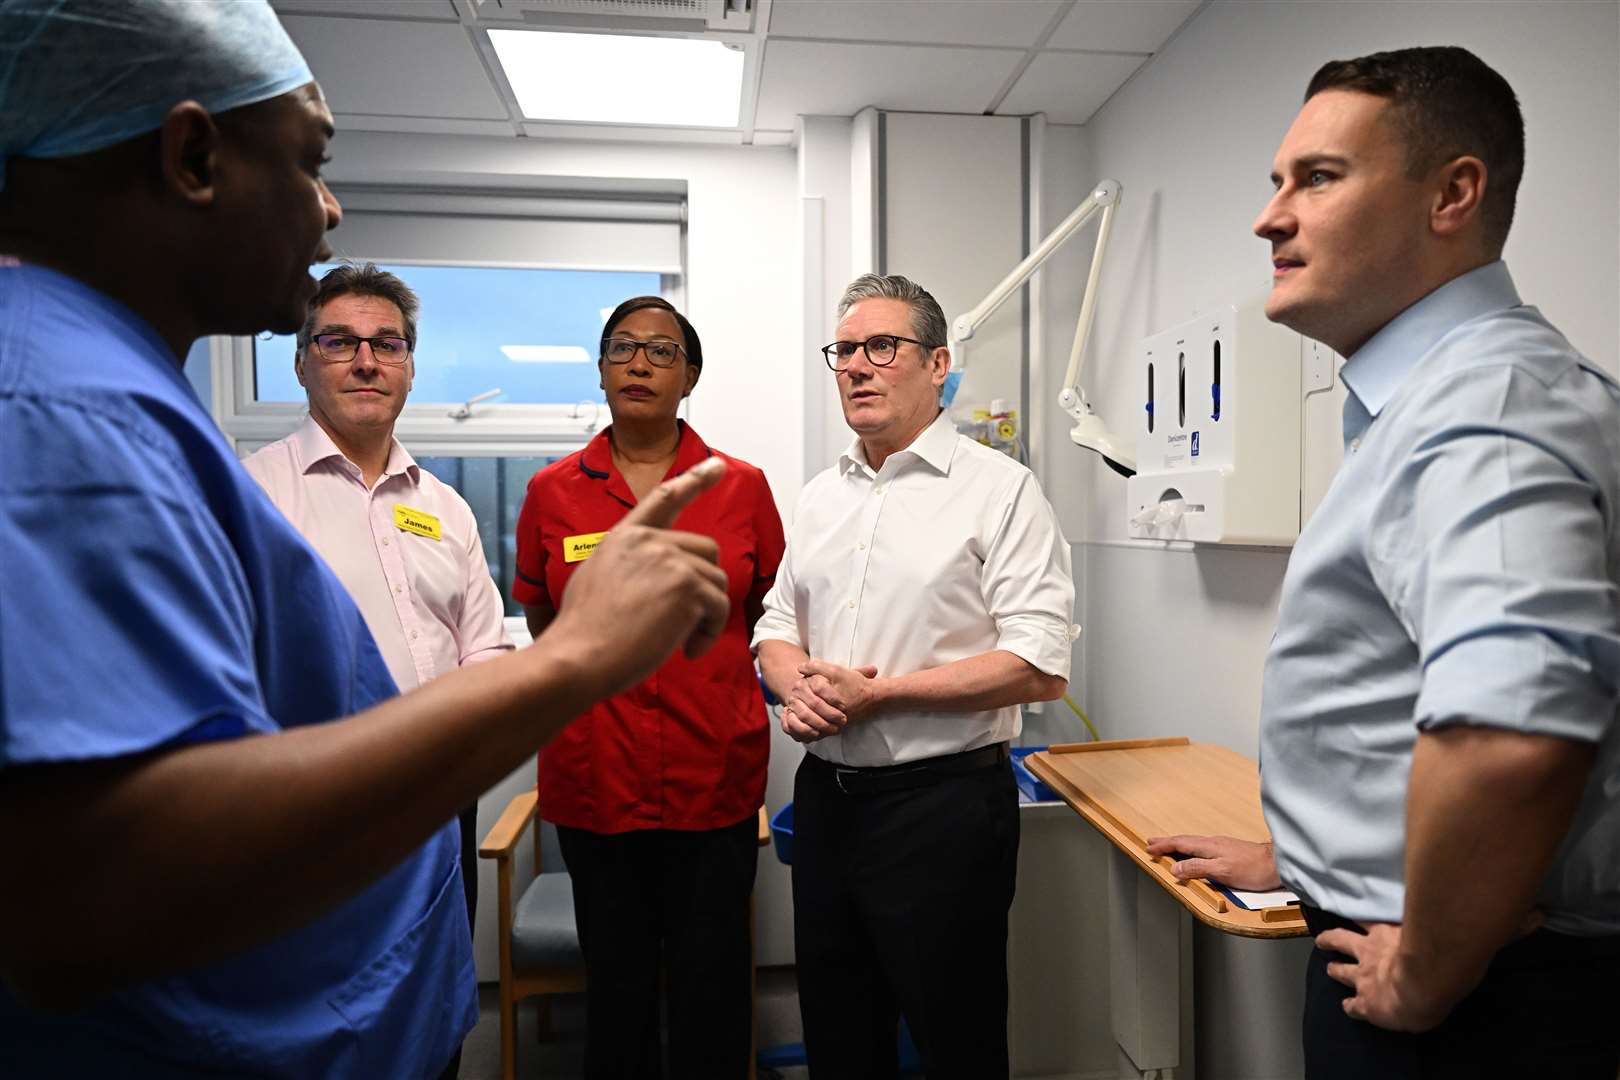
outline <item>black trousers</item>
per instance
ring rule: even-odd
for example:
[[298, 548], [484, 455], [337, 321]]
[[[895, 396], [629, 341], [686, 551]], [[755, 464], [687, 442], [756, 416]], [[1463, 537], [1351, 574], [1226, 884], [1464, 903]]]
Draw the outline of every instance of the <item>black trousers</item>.
[[[477, 804], [461, 812], [458, 819], [460, 832], [460, 861], [470, 938], [476, 926], [476, 911], [478, 891], [477, 840], [476, 832], [477, 820]], [[459, 1047], [441, 1075], [439, 1080], [457, 1080], [462, 1053]]]
[[[1307, 1080], [1480, 1080], [1487, 1077], [1508, 1080], [1614, 1080], [1620, 1072], [1620, 937], [1580, 938], [1541, 930], [1507, 945], [1494, 958], [1482, 983], [1434, 1030], [1418, 1034], [1392, 1032], [1346, 1016], [1341, 1006], [1351, 990], [1327, 976], [1326, 965], [1341, 955], [1314, 949], [1308, 962], [1304, 1022], [1305, 1063]], [[1334, 916], [1311, 912], [1313, 933], [1343, 921]]]
[[570, 872], [587, 979], [585, 1074], [587, 1080], [653, 1080], [664, 1075], [660, 1050], [660, 975], [666, 988], [668, 1074], [676, 1080], [739, 1080], [746, 1075], [752, 1037], [752, 993], [749, 906], [758, 859], [757, 822], [753, 815], [734, 825], [709, 831], [647, 830], [608, 835], [564, 826], [557, 829], [564, 860]]
[[797, 968], [808, 1065], [815, 1080], [883, 1080], [897, 1076], [897, 1026], [904, 1015], [930, 1080], [992, 1080], [1009, 1076], [1006, 951], [1008, 912], [1014, 895], [1019, 831], [1016, 785], [1007, 761], [904, 790], [862, 794], [846, 794], [830, 767], [808, 754], [796, 775], [793, 874]]

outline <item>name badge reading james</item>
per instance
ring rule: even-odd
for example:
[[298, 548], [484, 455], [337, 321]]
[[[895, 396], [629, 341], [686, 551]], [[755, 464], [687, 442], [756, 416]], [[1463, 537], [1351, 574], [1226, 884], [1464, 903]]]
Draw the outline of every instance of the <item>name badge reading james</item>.
[[601, 541], [607, 535], [606, 531], [588, 534], [583, 534], [565, 537], [563, 541], [563, 550], [565, 563], [575, 563], [589, 558]]
[[419, 510], [408, 507], [402, 504], [396, 504], [394, 508], [394, 523], [399, 529], [437, 541], [442, 541], [442, 532], [440, 520], [435, 516]]

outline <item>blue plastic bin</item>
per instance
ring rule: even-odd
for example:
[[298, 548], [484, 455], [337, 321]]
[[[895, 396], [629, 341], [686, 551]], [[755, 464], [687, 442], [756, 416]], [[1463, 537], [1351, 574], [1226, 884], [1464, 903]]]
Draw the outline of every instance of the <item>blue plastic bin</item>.
[[1010, 752], [1016, 782], [1023, 797], [1021, 801], [1032, 802], [1058, 801], [1059, 797], [1051, 788], [1032, 773], [1026, 766], [1024, 760], [1029, 754], [1046, 750], [1046, 746], [1013, 747]]
[[794, 836], [793, 825], [793, 802], [788, 802], [770, 820], [770, 830], [776, 856], [783, 865], [791, 865], [793, 860], [793, 840]]

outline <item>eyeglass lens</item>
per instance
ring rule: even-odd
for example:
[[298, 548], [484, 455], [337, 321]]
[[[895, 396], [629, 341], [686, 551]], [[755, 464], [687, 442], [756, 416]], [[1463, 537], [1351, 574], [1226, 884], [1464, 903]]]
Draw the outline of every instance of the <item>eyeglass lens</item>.
[[383, 337], [363, 338], [351, 335], [321, 334], [314, 337], [314, 343], [324, 359], [333, 362], [348, 362], [354, 358], [362, 341], [367, 342], [376, 361], [385, 364], [403, 364], [410, 353], [410, 344], [406, 339], [395, 337]]
[[644, 342], [626, 338], [609, 338], [606, 346], [605, 357], [610, 363], [621, 364], [630, 362], [638, 349], [643, 350], [649, 362], [658, 367], [666, 368], [674, 365], [680, 354], [680, 347], [673, 342], [657, 340]]
[[834, 360], [839, 370], [845, 368], [858, 350], [864, 349], [870, 362], [880, 366], [892, 363], [897, 351], [899, 343], [897, 337], [886, 335], [875, 335], [864, 342], [842, 341], [836, 342], [825, 351], [829, 353], [830, 359]]

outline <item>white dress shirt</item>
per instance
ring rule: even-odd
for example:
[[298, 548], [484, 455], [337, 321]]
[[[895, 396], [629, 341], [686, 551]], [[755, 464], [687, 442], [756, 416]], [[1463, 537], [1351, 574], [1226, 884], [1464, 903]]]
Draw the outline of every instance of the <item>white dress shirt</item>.
[[[1067, 678], [1070, 669], [1074, 594], [1070, 550], [1050, 505], [1027, 467], [958, 433], [944, 412], [908, 447], [889, 456], [880, 470], [872, 471], [857, 438], [836, 464], [809, 481], [800, 495], [785, 554], [752, 641], [790, 641], [816, 658], [849, 667], [875, 665], [881, 676], [910, 674], [996, 650], [1011, 652], [1046, 674]], [[809, 751], [831, 762], [855, 766], [880, 766], [959, 752], [1015, 738], [1021, 729], [1021, 709], [1014, 705], [994, 710], [881, 712], [807, 746]]]
[[[490, 659], [514, 647], [504, 630], [501, 600], [488, 570], [472, 510], [457, 492], [420, 467], [395, 439], [385, 468], [374, 487], [367, 490], [360, 469], [346, 458], [313, 419], [308, 419], [295, 433], [248, 456], [242, 464], [297, 529], [325, 559], [354, 598], [400, 690], [406, 692], [458, 667]], [[440, 525], [438, 539], [405, 530], [396, 523], [396, 505], [434, 517]]]

